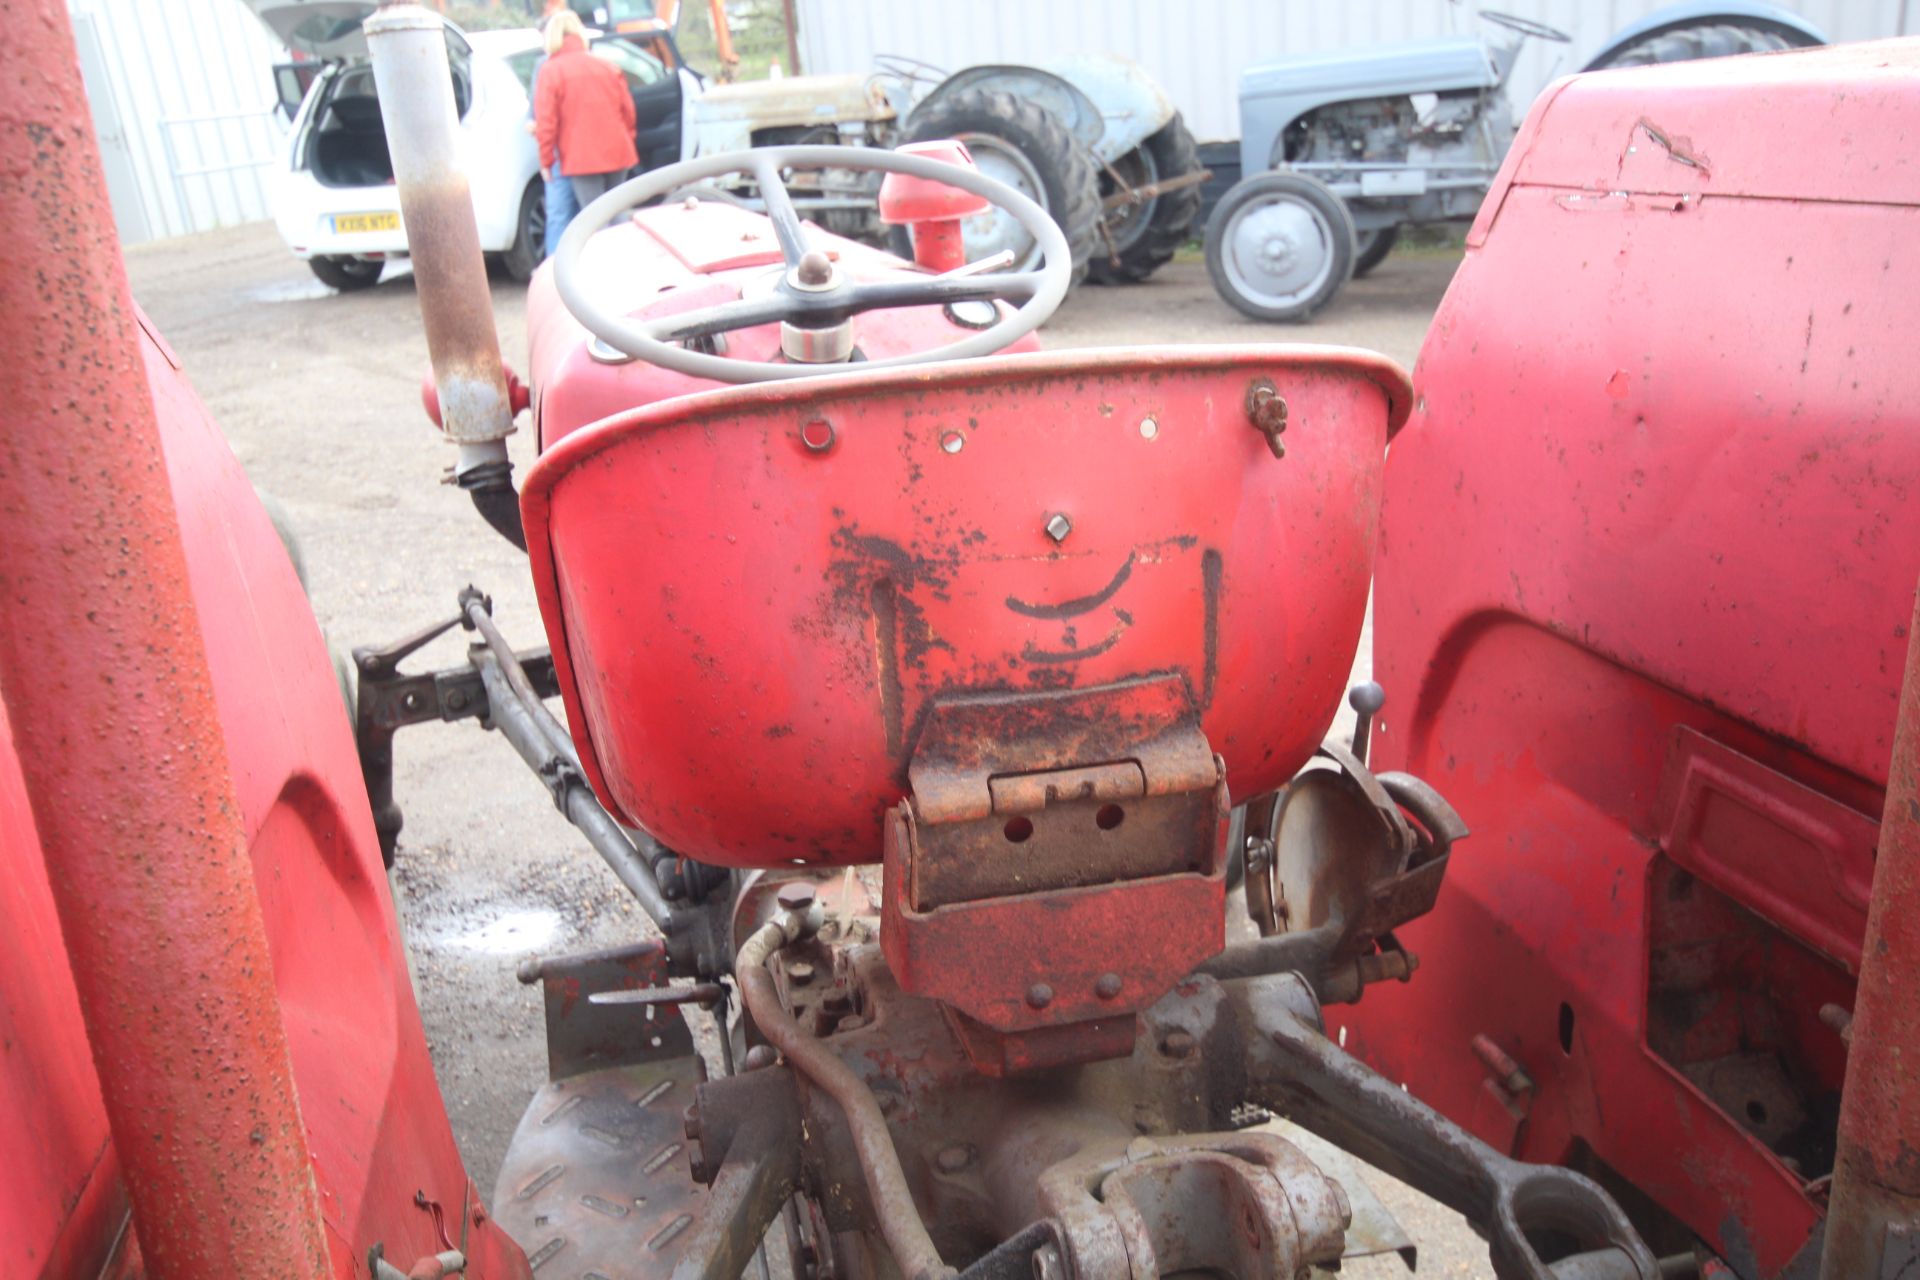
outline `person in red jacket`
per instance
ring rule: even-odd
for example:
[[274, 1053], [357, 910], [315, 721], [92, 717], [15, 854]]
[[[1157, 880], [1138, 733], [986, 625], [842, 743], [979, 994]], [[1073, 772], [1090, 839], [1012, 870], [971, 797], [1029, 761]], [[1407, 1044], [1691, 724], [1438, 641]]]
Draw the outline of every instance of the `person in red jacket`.
[[615, 66], [588, 53], [585, 29], [575, 13], [563, 9], [548, 20], [544, 40], [549, 55], [536, 79], [535, 127], [543, 179], [557, 168], [571, 181], [580, 208], [623, 180], [639, 159], [635, 144], [635, 112], [624, 74]]

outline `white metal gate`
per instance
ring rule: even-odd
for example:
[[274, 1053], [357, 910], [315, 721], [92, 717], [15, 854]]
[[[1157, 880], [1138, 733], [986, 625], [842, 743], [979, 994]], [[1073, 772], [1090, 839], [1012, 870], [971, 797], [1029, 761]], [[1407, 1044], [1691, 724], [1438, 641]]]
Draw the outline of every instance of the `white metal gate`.
[[269, 107], [275, 100], [271, 66], [287, 56], [240, 0], [67, 0], [75, 28], [90, 107], [107, 172], [109, 191], [122, 241], [175, 236], [269, 217], [267, 172], [284, 139], [285, 121]]

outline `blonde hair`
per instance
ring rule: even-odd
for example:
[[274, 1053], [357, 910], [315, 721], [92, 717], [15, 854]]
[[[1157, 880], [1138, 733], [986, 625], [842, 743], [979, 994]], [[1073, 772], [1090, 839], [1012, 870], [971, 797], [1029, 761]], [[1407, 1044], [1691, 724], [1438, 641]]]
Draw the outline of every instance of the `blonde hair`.
[[585, 27], [577, 14], [568, 9], [562, 9], [551, 16], [546, 23], [544, 44], [546, 52], [550, 56], [558, 53], [567, 35], [579, 36], [583, 44], [587, 41]]

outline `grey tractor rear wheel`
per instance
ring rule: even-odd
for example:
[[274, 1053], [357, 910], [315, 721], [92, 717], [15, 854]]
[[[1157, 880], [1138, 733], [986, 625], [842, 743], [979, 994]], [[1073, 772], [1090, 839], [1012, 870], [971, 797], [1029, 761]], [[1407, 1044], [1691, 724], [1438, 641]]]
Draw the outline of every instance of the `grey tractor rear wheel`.
[[1399, 228], [1395, 226], [1382, 229], [1358, 233], [1353, 274], [1354, 278], [1364, 277], [1387, 258], [1397, 243]]
[[[1100, 204], [1092, 160], [1059, 119], [1046, 110], [1011, 93], [974, 88], [933, 100], [914, 113], [905, 132], [904, 142], [956, 138], [967, 144], [982, 172], [1019, 189], [1042, 206], [1060, 228], [1068, 241], [1075, 284], [1084, 278], [1099, 239]], [[970, 259], [987, 255], [1003, 238], [1028, 269], [1038, 264], [1027, 260], [1032, 242], [1003, 212], [997, 210], [968, 219], [964, 228]]]
[[[1097, 283], [1132, 283], [1142, 281], [1170, 261], [1192, 231], [1201, 200], [1199, 184], [1152, 197], [1140, 206], [1121, 206], [1106, 218], [1103, 233], [1090, 262], [1090, 278]], [[1181, 116], [1176, 113], [1168, 123], [1112, 166], [1132, 185], [1166, 182], [1200, 170], [1197, 147]], [[1120, 189], [1112, 176], [1102, 172], [1098, 189], [1103, 198]]]

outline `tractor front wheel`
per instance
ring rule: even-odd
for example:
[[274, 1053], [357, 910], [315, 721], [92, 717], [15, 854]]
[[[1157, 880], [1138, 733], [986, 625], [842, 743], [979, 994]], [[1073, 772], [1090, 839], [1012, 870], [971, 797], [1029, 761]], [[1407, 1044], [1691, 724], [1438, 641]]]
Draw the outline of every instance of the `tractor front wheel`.
[[1221, 199], [1208, 223], [1205, 253], [1209, 273], [1219, 296], [1245, 314], [1261, 321], [1303, 322], [1335, 296], [1353, 274], [1357, 237], [1345, 203], [1321, 182], [1302, 174], [1277, 170], [1242, 180]]

